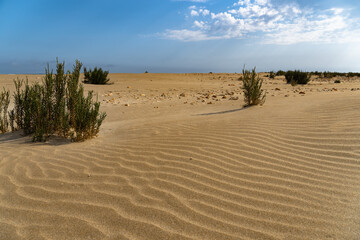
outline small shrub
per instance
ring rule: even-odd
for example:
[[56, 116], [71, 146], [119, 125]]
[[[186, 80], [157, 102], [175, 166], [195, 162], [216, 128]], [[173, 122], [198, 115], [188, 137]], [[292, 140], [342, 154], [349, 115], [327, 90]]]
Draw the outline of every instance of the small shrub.
[[248, 106], [262, 104], [266, 101], [265, 100], [266, 95], [262, 89], [263, 80], [262, 80], [258, 74], [256, 74], [255, 67], [251, 70], [253, 71], [243, 69], [243, 75], [242, 80], [243, 84], [242, 88], [244, 93], [245, 106]]
[[29, 85], [27, 81], [18, 80], [14, 81], [15, 85], [14, 102], [14, 108], [8, 114], [12, 131], [23, 129], [25, 134], [33, 134], [33, 141], [45, 141], [50, 135], [58, 135], [66, 138], [70, 136], [73, 141], [81, 141], [96, 136], [102, 123], [106, 116], [106, 113], [99, 113], [100, 103], [93, 101], [93, 92], [89, 92], [85, 97], [83, 86], [79, 82], [80, 72], [82, 64], [77, 60], [72, 72], [68, 71], [65, 75], [64, 67], [65, 63], [61, 63], [57, 62], [56, 74], [49, 70], [49, 64], [45, 71], [45, 75], [42, 84], [36, 83]]
[[276, 76], [284, 76], [286, 72], [281, 70], [279, 70], [278, 72], [277, 70]]
[[269, 78], [274, 79], [276, 75], [274, 72], [275, 71], [270, 71], [269, 76]]
[[287, 71], [285, 75], [286, 80], [289, 85], [289, 83], [292, 85], [303, 84], [307, 84], [310, 80], [311, 75], [309, 73], [300, 71], [298, 70], [294, 70], [296, 71]]
[[0, 133], [4, 133], [7, 132], [8, 126], [9, 125], [8, 118], [8, 107], [10, 103], [9, 92], [4, 89], [0, 94]]
[[84, 68], [84, 74], [85, 78], [84, 83], [97, 84], [106, 84], [110, 79], [107, 78], [109, 72], [108, 71], [104, 71], [100, 68], [95, 67], [92, 71], [91, 68], [88, 72], [86, 68]]
[[146, 74], [150, 73], [146, 70], [145, 73]]
[[339, 80], [335, 80], [334, 83], [341, 83], [341, 81]]

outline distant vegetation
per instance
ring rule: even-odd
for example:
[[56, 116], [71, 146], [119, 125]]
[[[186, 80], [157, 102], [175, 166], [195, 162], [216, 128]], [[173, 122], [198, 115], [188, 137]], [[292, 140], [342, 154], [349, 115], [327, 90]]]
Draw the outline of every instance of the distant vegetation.
[[14, 131], [22, 129], [24, 133], [33, 135], [33, 141], [44, 141], [52, 135], [58, 135], [66, 138], [70, 137], [73, 141], [81, 141], [96, 136], [102, 123], [106, 116], [106, 113], [99, 113], [100, 103], [93, 101], [93, 92], [89, 92], [85, 97], [83, 86], [79, 82], [80, 72], [82, 65], [78, 60], [71, 71], [65, 72], [64, 67], [64, 63], [57, 62], [56, 74], [49, 70], [49, 64], [45, 70], [45, 75], [42, 84], [36, 83], [29, 85], [28, 81], [19, 80], [14, 80], [15, 85], [14, 102], [14, 108], [8, 113], [10, 121], [7, 121], [7, 110], [9, 92], [4, 90], [0, 95], [2, 100], [0, 106], [2, 132], [6, 132], [10, 123], [11, 130]]
[[[315, 71], [313, 72], [307, 72], [310, 74], [314, 76], [316, 76], [320, 78], [325, 78], [342, 77], [349, 77], [347, 78], [356, 77], [360, 77], [360, 73], [354, 72], [343, 73], [339, 72], [333, 72], [325, 71], [323, 72]], [[285, 71], [279, 70], [276, 74], [276, 76], [285, 76], [286, 72]]]
[[286, 72], [281, 70], [279, 70], [278, 72], [277, 70], [276, 76], [284, 76]]
[[269, 76], [269, 78], [274, 79], [276, 75], [274, 72], [275, 71], [270, 71]]
[[251, 72], [250, 70], [245, 70], [244, 66], [243, 72], [243, 76], [240, 80], [244, 83], [243, 84], [242, 88], [244, 93], [245, 106], [249, 106], [254, 105], [263, 104], [265, 101], [266, 94], [265, 94], [263, 89], [262, 88], [263, 81], [257, 73], [256, 75], [255, 67], [254, 67]]
[[105, 84], [109, 82], [109, 80], [107, 77], [109, 73], [108, 71], [103, 71], [102, 68], [99, 68], [95, 67], [92, 71], [90, 68], [88, 72], [86, 68], [84, 68], [84, 79], [85, 77], [84, 83], [95, 84]]
[[286, 81], [287, 83], [292, 85], [303, 84], [303, 85], [308, 83], [310, 81], [311, 75], [310, 73], [297, 70], [293, 71], [287, 71], [285, 74]]

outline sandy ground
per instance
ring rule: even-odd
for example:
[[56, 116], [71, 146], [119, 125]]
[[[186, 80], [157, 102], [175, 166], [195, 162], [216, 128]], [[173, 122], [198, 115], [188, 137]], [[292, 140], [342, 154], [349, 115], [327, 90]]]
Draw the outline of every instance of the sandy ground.
[[[32, 143], [30, 137], [22, 136], [19, 132], [0, 136], [0, 239], [233, 239], [360, 239], [360, 79], [341, 79], [341, 84], [334, 84], [334, 79], [315, 79], [306, 86], [287, 86], [283, 78], [265, 79], [264, 86], [268, 93], [266, 103], [262, 106], [243, 108], [243, 97], [240, 87], [239, 74], [110, 74], [112, 85], [101, 86], [85, 85], [86, 89], [95, 91], [108, 115], [97, 138], [81, 143], [74, 143], [54, 138], [46, 143]], [[13, 88], [12, 80], [20, 75], [0, 75], [0, 87]], [[29, 82], [40, 81], [42, 75], [29, 75]]]

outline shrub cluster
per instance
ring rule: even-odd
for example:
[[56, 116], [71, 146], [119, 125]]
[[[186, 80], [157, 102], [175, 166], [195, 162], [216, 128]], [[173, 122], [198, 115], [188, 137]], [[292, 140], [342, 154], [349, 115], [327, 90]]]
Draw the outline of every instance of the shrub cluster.
[[83, 86], [79, 82], [80, 72], [82, 65], [78, 60], [76, 63], [73, 67], [73, 71], [65, 73], [64, 67], [65, 63], [61, 63], [57, 62], [56, 74], [49, 70], [49, 64], [45, 70], [45, 75], [42, 84], [36, 83], [29, 85], [28, 81], [19, 80], [15, 80], [14, 107], [9, 113], [10, 125], [12, 131], [22, 129], [25, 134], [33, 134], [33, 141], [45, 141], [50, 135], [58, 135], [66, 138], [70, 137], [74, 141], [81, 141], [96, 136], [102, 123], [106, 116], [106, 113], [99, 113], [100, 102], [93, 102], [93, 92], [89, 92], [85, 97]]
[[96, 67], [92, 70], [93, 69], [89, 69], [89, 72], [84, 66], [84, 79], [85, 77], [84, 83], [97, 84], [104, 84], [108, 83], [109, 79], [107, 77], [109, 73], [108, 71], [103, 71], [102, 68], [98, 68]]
[[314, 71], [316, 72], [311, 72], [312, 75], [315, 75], [319, 77], [320, 78], [325, 78], [342, 77], [349, 77], [347, 78], [354, 77], [360, 77], [360, 73], [352, 72], [345, 73], [339, 72], [331, 72], [327, 71], [323, 72]]
[[310, 81], [311, 75], [309, 73], [297, 70], [293, 71], [288, 71], [285, 73], [285, 77], [288, 84], [290, 84], [289, 83], [293, 85], [302, 84], [306, 84]]
[[256, 74], [255, 68], [252, 69], [252, 71], [248, 70], [245, 70], [245, 67], [243, 70], [243, 76], [241, 80], [242, 80], [243, 84], [242, 88], [244, 93], [245, 106], [248, 106], [262, 104], [266, 101], [265, 100], [266, 95], [262, 89], [263, 80], [261, 79], [259, 75]]

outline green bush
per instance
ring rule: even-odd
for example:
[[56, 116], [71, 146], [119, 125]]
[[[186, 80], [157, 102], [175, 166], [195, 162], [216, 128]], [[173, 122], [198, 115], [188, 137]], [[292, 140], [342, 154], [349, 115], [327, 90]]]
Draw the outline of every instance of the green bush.
[[4, 89], [0, 94], [0, 133], [3, 133], [7, 132], [8, 126], [9, 125], [8, 118], [8, 107], [10, 103], [9, 91], [7, 91]]
[[284, 76], [286, 72], [281, 70], [279, 70], [278, 72], [277, 70], [276, 76]]
[[14, 108], [9, 112], [10, 124], [12, 131], [23, 129], [25, 134], [33, 134], [33, 141], [45, 141], [50, 135], [58, 135], [66, 138], [69, 137], [74, 141], [81, 141], [96, 136], [102, 123], [106, 116], [106, 113], [99, 113], [100, 102], [93, 102], [93, 92], [89, 92], [85, 97], [83, 86], [79, 82], [80, 72], [82, 64], [77, 60], [72, 72], [68, 71], [65, 75], [64, 67], [65, 63], [61, 63], [57, 62], [56, 74], [49, 70], [49, 64], [45, 70], [45, 75], [42, 84], [36, 83], [29, 85], [27, 81], [18, 80], [14, 81], [15, 85], [14, 102]]
[[109, 79], [107, 77], [109, 72], [107, 71], [103, 71], [102, 68], [99, 68], [99, 70], [96, 66], [92, 71], [90, 68], [88, 72], [86, 68], [84, 68], [84, 79], [85, 77], [84, 83], [97, 84], [104, 84], [108, 83]]
[[341, 81], [339, 80], [335, 80], [334, 83], [341, 83]]
[[275, 71], [270, 71], [269, 76], [269, 78], [274, 79], [276, 75], [274, 72]]
[[285, 75], [286, 80], [288, 84], [290, 84], [289, 83], [293, 85], [302, 84], [307, 84], [310, 80], [311, 76], [309, 73], [300, 71], [298, 70], [294, 70], [296, 71], [287, 71]]
[[242, 88], [244, 93], [245, 106], [248, 106], [262, 104], [265, 102], [266, 93], [265, 95], [264, 90], [260, 89], [262, 88], [263, 81], [260, 77], [260, 76], [256, 74], [255, 67], [251, 70], [253, 71], [243, 69], [243, 75], [242, 80], [243, 84]]

